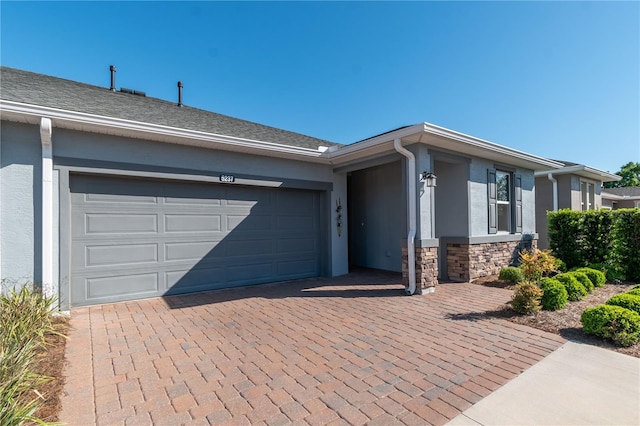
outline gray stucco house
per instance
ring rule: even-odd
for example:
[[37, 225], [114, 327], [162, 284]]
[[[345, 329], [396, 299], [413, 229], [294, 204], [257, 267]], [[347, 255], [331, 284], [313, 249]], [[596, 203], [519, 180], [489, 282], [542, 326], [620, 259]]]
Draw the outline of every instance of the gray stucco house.
[[640, 208], [640, 187], [621, 187], [619, 188], [603, 188], [601, 192], [602, 203], [602, 207], [611, 209], [630, 208]]
[[[470, 280], [496, 272], [510, 262], [520, 248], [536, 244], [535, 171], [561, 168], [563, 164], [427, 123], [411, 125], [346, 146], [182, 105], [182, 101], [168, 102], [115, 86], [99, 87], [2, 66], [0, 89], [0, 277], [11, 282], [30, 280], [41, 283], [47, 293], [59, 296], [61, 309], [78, 306], [317, 276], [335, 276], [347, 273], [352, 265], [402, 272], [408, 294], [431, 292], [439, 279]], [[437, 175], [437, 187], [429, 186], [431, 174]]]
[[535, 178], [536, 194], [535, 198], [536, 210], [536, 228], [539, 234], [538, 247], [542, 249], [549, 249], [547, 212], [562, 209], [568, 209], [580, 211], [599, 209], [605, 206], [602, 199], [603, 183], [622, 180], [620, 176], [592, 167], [581, 164], [561, 161], [564, 167], [546, 170], [539, 170], [535, 172]]

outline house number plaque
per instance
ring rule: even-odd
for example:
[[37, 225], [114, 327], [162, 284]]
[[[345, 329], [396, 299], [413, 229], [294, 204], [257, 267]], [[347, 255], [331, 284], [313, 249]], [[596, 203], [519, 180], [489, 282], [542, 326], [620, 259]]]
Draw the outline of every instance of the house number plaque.
[[220, 182], [231, 183], [235, 182], [235, 176], [222, 174], [219, 177]]

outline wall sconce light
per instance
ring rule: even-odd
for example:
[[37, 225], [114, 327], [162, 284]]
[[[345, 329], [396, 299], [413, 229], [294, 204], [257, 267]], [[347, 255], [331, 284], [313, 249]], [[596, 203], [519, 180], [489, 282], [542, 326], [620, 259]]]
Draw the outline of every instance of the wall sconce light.
[[430, 172], [423, 171], [421, 175], [421, 180], [425, 182], [427, 187], [436, 187], [436, 179], [437, 179], [436, 175]]

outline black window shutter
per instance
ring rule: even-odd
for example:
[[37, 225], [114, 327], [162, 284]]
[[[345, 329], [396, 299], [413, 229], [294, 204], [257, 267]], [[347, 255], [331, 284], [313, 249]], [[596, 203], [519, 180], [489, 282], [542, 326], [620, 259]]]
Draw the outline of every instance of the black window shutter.
[[522, 233], [523, 225], [522, 226], [523, 220], [522, 213], [522, 179], [521, 175], [516, 175], [514, 180], [515, 180], [515, 232], [518, 233]]
[[496, 176], [496, 169], [488, 169], [488, 179], [487, 183], [488, 193], [488, 230], [489, 234], [497, 234], [497, 199]]

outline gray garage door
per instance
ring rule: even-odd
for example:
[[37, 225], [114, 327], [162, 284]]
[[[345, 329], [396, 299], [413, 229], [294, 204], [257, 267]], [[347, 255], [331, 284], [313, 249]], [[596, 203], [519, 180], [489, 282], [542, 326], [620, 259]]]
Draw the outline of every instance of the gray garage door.
[[166, 181], [74, 175], [71, 179], [72, 224], [71, 279], [71, 304], [77, 306], [261, 283], [316, 276], [320, 273], [319, 193], [312, 191], [251, 187], [226, 184], [200, 184]]

